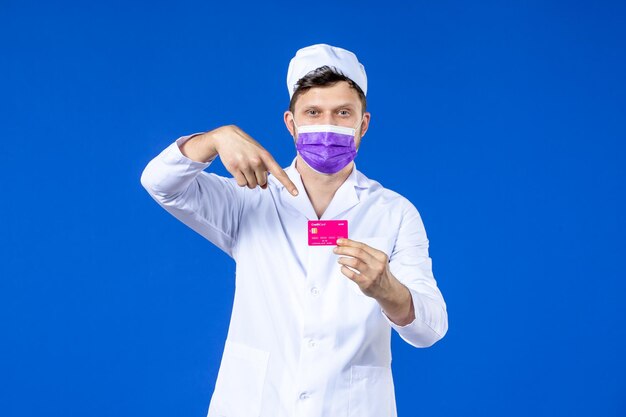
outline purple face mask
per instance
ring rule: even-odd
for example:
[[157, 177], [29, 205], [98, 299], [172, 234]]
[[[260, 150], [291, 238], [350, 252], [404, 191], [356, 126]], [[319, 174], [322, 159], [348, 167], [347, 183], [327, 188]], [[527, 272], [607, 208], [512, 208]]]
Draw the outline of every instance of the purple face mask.
[[333, 174], [339, 171], [355, 159], [357, 152], [355, 142], [355, 129], [351, 128], [333, 125], [307, 125], [296, 127], [298, 132], [296, 147], [302, 158], [311, 168], [318, 172], [325, 174]]

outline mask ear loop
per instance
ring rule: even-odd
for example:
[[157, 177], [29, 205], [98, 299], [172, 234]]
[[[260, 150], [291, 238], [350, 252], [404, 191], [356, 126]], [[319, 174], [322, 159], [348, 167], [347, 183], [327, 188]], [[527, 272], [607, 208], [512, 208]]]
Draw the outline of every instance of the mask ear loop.
[[355, 142], [356, 152], [358, 153], [360, 146], [360, 141], [359, 143], [359, 147], [356, 147], [356, 135], [358, 130], [362, 142], [362, 137], [363, 137], [360, 130], [359, 129], [362, 124], [364, 119], [363, 114], [360, 120], [354, 128], [355, 132], [354, 140]]
[[298, 127], [295, 121], [295, 114], [294, 116], [292, 112], [292, 120], [294, 127], [294, 139], [298, 140], [297, 139], [297, 135], [296, 131], [297, 133]]
[[363, 122], [364, 118], [362, 114], [360, 121], [356, 124], [355, 128], [354, 126], [355, 131], [355, 133]]

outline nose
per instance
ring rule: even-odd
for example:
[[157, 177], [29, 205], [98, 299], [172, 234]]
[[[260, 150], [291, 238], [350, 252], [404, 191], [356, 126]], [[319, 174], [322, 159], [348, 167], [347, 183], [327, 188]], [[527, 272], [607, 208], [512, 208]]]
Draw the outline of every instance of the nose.
[[330, 124], [335, 124], [336, 121], [334, 116], [333, 114], [329, 112], [325, 112], [320, 120], [321, 124], [332, 125]]

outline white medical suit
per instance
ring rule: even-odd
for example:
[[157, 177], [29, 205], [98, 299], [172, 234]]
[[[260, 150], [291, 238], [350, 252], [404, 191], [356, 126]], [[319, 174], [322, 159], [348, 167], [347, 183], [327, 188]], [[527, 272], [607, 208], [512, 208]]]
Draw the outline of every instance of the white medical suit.
[[234, 306], [220, 367], [208, 412], [208, 417], [396, 417], [396, 408], [391, 368], [390, 329], [397, 331], [403, 340], [416, 347], [428, 347], [443, 337], [448, 327], [446, 305], [433, 276], [426, 233], [418, 211], [407, 199], [365, 176], [356, 167], [336, 192], [321, 219], [347, 220], [349, 238], [383, 251], [389, 256], [391, 273], [411, 291], [416, 319], [406, 326], [398, 326], [389, 320], [376, 300], [363, 294], [357, 285], [342, 273], [332, 246], [308, 246], [308, 220], [318, 220], [294, 162], [284, 170], [300, 192], [295, 198], [272, 174], [268, 176], [268, 189], [240, 187], [235, 180], [203, 171], [211, 164], [192, 161], [181, 153], [179, 146], [195, 134], [178, 138], [146, 166], [141, 178], [142, 185], [163, 208], [232, 257], [236, 263]]

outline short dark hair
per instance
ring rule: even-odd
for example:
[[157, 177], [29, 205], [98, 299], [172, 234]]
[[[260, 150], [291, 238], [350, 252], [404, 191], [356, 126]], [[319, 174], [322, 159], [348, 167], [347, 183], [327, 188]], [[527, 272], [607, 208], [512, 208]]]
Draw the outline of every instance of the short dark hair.
[[364, 93], [360, 87], [352, 80], [344, 75], [334, 67], [330, 67], [325, 65], [310, 72], [303, 77], [296, 83], [296, 87], [289, 104], [289, 111], [294, 112], [295, 104], [298, 97], [313, 87], [320, 87], [331, 86], [341, 81], [345, 81], [349, 83], [350, 87], [354, 88], [358, 93], [362, 106], [362, 113], [366, 112], [366, 98]]

